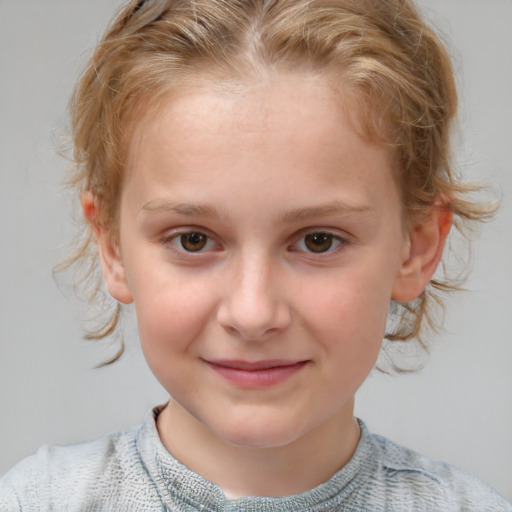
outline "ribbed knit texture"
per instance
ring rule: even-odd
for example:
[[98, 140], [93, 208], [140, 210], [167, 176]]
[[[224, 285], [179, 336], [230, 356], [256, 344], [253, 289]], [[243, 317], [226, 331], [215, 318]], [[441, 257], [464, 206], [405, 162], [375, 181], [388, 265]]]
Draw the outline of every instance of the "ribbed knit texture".
[[350, 462], [329, 480], [309, 491], [298, 495], [276, 498], [254, 497], [228, 500], [220, 488], [182, 465], [167, 452], [158, 435], [155, 422], [158, 409], [151, 410], [140, 427], [130, 428], [89, 443], [65, 447], [43, 447], [35, 454], [16, 465], [0, 482], [0, 512], [67, 511], [155, 512], [160, 511], [186, 512], [199, 511], [226, 512], [340, 511], [355, 512], [424, 512], [465, 511], [484, 512], [489, 511], [512, 512], [512, 506], [486, 484], [454, 467], [443, 463], [435, 462], [379, 436], [370, 434], [361, 421], [362, 436], [356, 452]]

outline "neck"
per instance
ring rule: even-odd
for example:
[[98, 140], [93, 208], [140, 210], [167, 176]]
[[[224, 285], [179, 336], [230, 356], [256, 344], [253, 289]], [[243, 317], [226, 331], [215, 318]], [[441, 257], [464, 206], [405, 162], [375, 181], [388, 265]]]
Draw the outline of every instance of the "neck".
[[235, 446], [219, 438], [185, 410], [177, 402], [171, 401], [159, 415], [157, 421], [159, 434], [166, 449], [179, 461], [193, 471], [218, 485], [229, 498], [248, 496], [270, 496], [274, 497], [298, 494], [311, 489], [327, 480], [347, 463], [355, 452], [360, 436], [360, 430], [356, 420], [352, 417], [353, 401], [326, 421], [300, 438], [283, 446], [260, 448]]

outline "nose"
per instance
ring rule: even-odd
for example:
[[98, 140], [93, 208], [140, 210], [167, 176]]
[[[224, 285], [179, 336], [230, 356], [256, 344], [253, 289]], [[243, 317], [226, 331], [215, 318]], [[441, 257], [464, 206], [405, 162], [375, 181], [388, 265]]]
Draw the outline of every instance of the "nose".
[[290, 324], [291, 318], [290, 306], [285, 299], [285, 290], [282, 283], [277, 278], [278, 271], [270, 262], [263, 258], [253, 257], [240, 264], [228, 278], [222, 300], [217, 313], [217, 320], [222, 327], [244, 340], [258, 341], [266, 339], [273, 334], [283, 331]]

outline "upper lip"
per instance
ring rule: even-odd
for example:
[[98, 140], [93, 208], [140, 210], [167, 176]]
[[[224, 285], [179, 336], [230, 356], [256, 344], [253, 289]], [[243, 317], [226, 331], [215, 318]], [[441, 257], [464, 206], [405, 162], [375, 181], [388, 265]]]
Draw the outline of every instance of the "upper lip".
[[286, 360], [282, 359], [268, 360], [252, 361], [238, 360], [217, 359], [213, 360], [204, 360], [210, 364], [227, 368], [249, 371], [253, 371], [262, 370], [280, 367], [292, 366], [301, 363], [305, 363], [305, 360]]

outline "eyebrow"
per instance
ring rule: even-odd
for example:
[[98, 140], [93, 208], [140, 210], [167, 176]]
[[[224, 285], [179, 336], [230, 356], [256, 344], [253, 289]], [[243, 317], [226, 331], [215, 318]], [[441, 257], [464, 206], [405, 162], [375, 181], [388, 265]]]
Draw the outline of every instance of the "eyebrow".
[[376, 213], [376, 211], [371, 205], [362, 205], [350, 204], [335, 200], [327, 203], [294, 209], [284, 213], [280, 216], [282, 221], [291, 223], [314, 217], [341, 215]]
[[199, 216], [217, 219], [220, 217], [217, 211], [214, 207], [189, 203], [180, 203], [164, 200], [153, 200], [143, 205], [141, 209], [149, 212], [168, 211], [177, 213], [181, 215], [190, 216]]
[[[355, 214], [375, 214], [376, 212], [374, 208], [368, 205], [354, 205], [335, 200], [330, 202], [317, 205], [302, 207], [284, 212], [280, 215], [281, 222], [291, 223], [301, 221], [314, 217]], [[219, 219], [220, 215], [215, 207], [190, 203], [178, 203], [166, 200], [152, 200], [142, 206], [141, 210], [152, 212], [167, 211], [186, 216], [197, 216], [215, 219]]]

